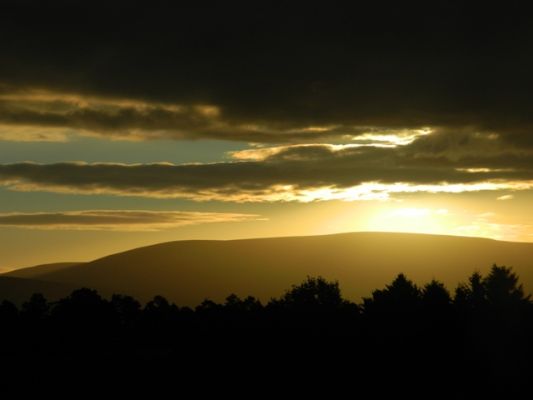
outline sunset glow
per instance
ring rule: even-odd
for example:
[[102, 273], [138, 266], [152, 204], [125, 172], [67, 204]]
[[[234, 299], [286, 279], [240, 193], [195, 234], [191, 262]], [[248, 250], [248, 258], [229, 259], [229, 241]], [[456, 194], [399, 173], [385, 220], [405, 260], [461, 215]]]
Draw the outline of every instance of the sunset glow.
[[[506, 31], [513, 40], [500, 39], [463, 41], [463, 35], [449, 36], [446, 29], [461, 32], [466, 26], [437, 22], [443, 10], [434, 14], [428, 27], [422, 18], [399, 24], [396, 16], [385, 25], [357, 30], [352, 18], [335, 16], [333, 25], [311, 12], [310, 20], [288, 19], [276, 28], [260, 18], [262, 12], [224, 24], [226, 16], [210, 20], [203, 9], [200, 20], [185, 18], [178, 23], [158, 24], [138, 38], [118, 17], [103, 23], [98, 32], [81, 21], [65, 29], [68, 35], [56, 34], [68, 21], [49, 14], [50, 21], [5, 18], [2, 27], [3, 52], [0, 56], [0, 238], [4, 244], [0, 268], [12, 269], [38, 262], [56, 262], [55, 243], [67, 242], [60, 259], [85, 260], [138, 246], [172, 240], [270, 237], [368, 231], [470, 236], [533, 243], [533, 148], [528, 87], [530, 74], [520, 32]], [[36, 252], [20, 251], [28, 241], [40, 247]], [[455, 21], [462, 13], [455, 11], [448, 21]]]

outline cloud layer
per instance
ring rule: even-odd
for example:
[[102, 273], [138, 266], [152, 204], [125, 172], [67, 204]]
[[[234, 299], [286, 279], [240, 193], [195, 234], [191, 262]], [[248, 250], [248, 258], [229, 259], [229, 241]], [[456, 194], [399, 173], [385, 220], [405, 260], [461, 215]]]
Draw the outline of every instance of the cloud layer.
[[167, 211], [123, 210], [86, 210], [78, 211], [44, 213], [0, 213], [0, 227], [11, 227], [41, 229], [86, 230], [138, 231], [156, 231], [176, 228], [181, 226], [221, 222], [255, 221], [259, 219], [258, 215], [248, 214], [201, 212]]
[[328, 140], [333, 141], [352, 141], [360, 144], [389, 146], [407, 143], [426, 133], [428, 128], [401, 129], [393, 127], [357, 126], [344, 124], [311, 126], [302, 121], [293, 123], [274, 121], [241, 121], [228, 119], [217, 105], [161, 103], [122, 98], [107, 98], [32, 89], [19, 91], [15, 88], [3, 86], [4, 93], [0, 95], [0, 139], [14, 141], [64, 141], [76, 136], [95, 136], [112, 139], [128, 140], [187, 139], [210, 139], [264, 143], [304, 143]]
[[382, 198], [392, 193], [430, 192], [453, 192], [484, 190], [523, 190], [531, 188], [533, 183], [533, 153], [516, 149], [504, 152], [498, 150], [498, 139], [490, 136], [461, 139], [461, 149], [456, 149], [454, 141], [441, 147], [439, 134], [422, 137], [410, 144], [400, 147], [363, 147], [356, 145], [335, 146], [326, 144], [280, 146], [273, 148], [258, 148], [232, 154], [238, 160], [246, 159], [252, 161], [237, 161], [206, 164], [143, 164], [67, 163], [49, 164], [21, 163], [0, 165], [0, 184], [12, 190], [33, 191], [38, 190], [65, 193], [108, 194], [162, 198], [184, 198], [202, 201], [209, 200], [236, 201], [261, 201], [294, 200], [301, 201], [339, 199], [349, 200]]
[[149, 8], [116, 2], [105, 4], [81, 1], [71, 4], [61, 1], [42, 3], [33, 1], [5, 2], [0, 17], [0, 81], [9, 86], [0, 91], [6, 95], [0, 100], [1, 122], [9, 126], [38, 126], [52, 134], [54, 129], [73, 129], [94, 134], [131, 138], [211, 138], [273, 143], [328, 141], [326, 137], [357, 134], [369, 129], [396, 130], [429, 127], [500, 135], [506, 143], [533, 147], [531, 100], [533, 56], [530, 51], [533, 31], [523, 4], [511, 1], [492, 7], [485, 3], [482, 8], [466, 2], [445, 1], [358, 5], [356, 9], [335, 3], [301, 7], [262, 2], [246, 7], [223, 4], [208, 7], [191, 4], [172, 9], [171, 3], [152, 4]]

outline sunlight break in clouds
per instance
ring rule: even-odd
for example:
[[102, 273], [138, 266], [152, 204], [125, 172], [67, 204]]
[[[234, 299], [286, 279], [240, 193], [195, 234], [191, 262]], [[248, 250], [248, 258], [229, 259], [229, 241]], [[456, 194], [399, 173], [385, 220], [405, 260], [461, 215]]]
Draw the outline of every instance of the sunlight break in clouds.
[[[329, 143], [312, 143], [265, 147], [258, 145], [254, 148], [228, 152], [228, 155], [235, 160], [244, 161], [264, 161], [279, 154], [292, 150], [305, 149], [324, 149], [334, 154], [347, 150], [362, 147], [393, 148], [410, 144], [420, 137], [428, 135], [433, 131], [429, 128], [422, 128], [420, 129], [388, 130], [382, 132], [372, 131], [353, 136], [348, 135], [345, 139], [349, 139], [352, 143], [333, 144]], [[312, 131], [317, 132], [326, 132], [330, 130], [325, 128], [321, 130], [317, 127]], [[296, 155], [293, 160], [299, 159]]]
[[327, 200], [358, 201], [356, 200], [387, 200], [391, 199], [393, 195], [412, 193], [460, 193], [484, 191], [515, 190], [527, 190], [533, 188], [533, 181], [489, 181], [485, 182], [450, 184], [413, 184], [400, 182], [391, 184], [385, 184], [377, 182], [365, 182], [359, 185], [347, 188], [340, 188], [328, 187], [306, 190], [295, 190], [293, 196], [289, 199], [304, 202]]
[[179, 198], [202, 202], [207, 201], [218, 201], [244, 203], [263, 202], [295, 202], [308, 203], [318, 201], [371, 201], [375, 200], [382, 201], [393, 199], [397, 195], [417, 193], [461, 193], [487, 191], [512, 190], [527, 190], [533, 188], [533, 181], [489, 181], [466, 184], [413, 184], [400, 182], [389, 184], [385, 184], [377, 182], [364, 182], [359, 185], [345, 188], [331, 186], [301, 189], [293, 185], [272, 185], [262, 188], [250, 189], [227, 187], [199, 189], [191, 188], [170, 187], [155, 189], [143, 188], [139, 186], [125, 187], [102, 186], [96, 185], [85, 186], [12, 182], [3, 184], [12, 190], [27, 192], [38, 191], [71, 194], [102, 195], [107, 194], [119, 196], [130, 196], [150, 198], [168, 199]]
[[410, 144], [420, 137], [430, 135], [433, 131], [433, 129], [429, 127], [423, 127], [419, 129], [405, 129], [397, 130], [391, 129], [379, 131], [374, 129], [369, 132], [365, 133], [354, 138], [351, 140], [363, 142], [365, 141], [373, 143], [383, 146], [388, 147], [404, 146]]
[[82, 211], [35, 213], [0, 213], [0, 226], [35, 229], [88, 230], [125, 231], [158, 231], [171, 229], [183, 226], [221, 222], [257, 221], [261, 219], [259, 215], [249, 214], [205, 212], [165, 211], [126, 210], [86, 210]]
[[[228, 155], [235, 160], [244, 161], [264, 161], [272, 157], [285, 152], [288, 150], [297, 149], [325, 149], [333, 154], [340, 151], [348, 149], [366, 146], [367, 145], [353, 144], [315, 144], [304, 144], [283, 146], [267, 147], [260, 147], [249, 149], [228, 152]], [[299, 160], [298, 156], [292, 158], [292, 160]]]

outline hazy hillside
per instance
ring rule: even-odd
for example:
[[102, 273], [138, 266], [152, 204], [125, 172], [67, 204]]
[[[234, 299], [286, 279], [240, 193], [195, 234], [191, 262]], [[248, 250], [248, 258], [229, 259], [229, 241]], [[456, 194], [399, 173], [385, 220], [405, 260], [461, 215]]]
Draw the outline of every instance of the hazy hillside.
[[[161, 294], [182, 305], [195, 305], [207, 297], [220, 301], [232, 292], [242, 296], [251, 294], [263, 300], [279, 295], [292, 284], [299, 283], [308, 275], [319, 275], [339, 281], [346, 297], [359, 301], [361, 297], [391, 281], [396, 274], [403, 272], [416, 281], [422, 283], [436, 277], [452, 288], [475, 270], [485, 272], [495, 263], [514, 267], [528, 291], [533, 287], [533, 243], [519, 243], [503, 242], [486, 239], [430, 235], [387, 233], [350, 233], [336, 235], [217, 241], [177, 241], [140, 248], [102, 258], [88, 263], [78, 264], [63, 268], [40, 267], [31, 269], [32, 274], [41, 280], [96, 288], [105, 292], [118, 292], [131, 294], [145, 301], [155, 294]], [[21, 276], [30, 269], [9, 274]]]
[[63, 262], [61, 263], [43, 264], [32, 267], [19, 269], [11, 271], [7, 273], [3, 274], [3, 276], [32, 279], [39, 279], [43, 275], [49, 273], [55, 272], [77, 265], [82, 264], [78, 262]]

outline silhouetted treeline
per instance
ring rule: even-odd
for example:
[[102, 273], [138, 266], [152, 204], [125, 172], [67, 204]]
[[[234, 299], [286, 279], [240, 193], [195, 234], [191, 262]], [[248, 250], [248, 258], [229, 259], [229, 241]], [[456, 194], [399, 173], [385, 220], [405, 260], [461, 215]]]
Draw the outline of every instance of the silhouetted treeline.
[[[529, 380], [533, 375], [533, 303], [510, 268], [494, 265], [488, 275], [473, 274], [451, 294], [442, 283], [433, 280], [420, 288], [401, 273], [388, 285], [357, 304], [342, 298], [338, 282], [330, 282], [320, 277], [311, 277], [289, 289], [284, 295], [265, 304], [253, 297], [240, 298], [232, 293], [222, 304], [206, 300], [193, 309], [172, 304], [159, 295], [144, 306], [128, 295], [115, 295], [105, 300], [94, 290], [83, 288], [56, 302], [50, 303], [40, 294], [35, 294], [19, 308], [6, 300], [0, 304], [0, 354], [5, 365], [21, 368], [36, 365], [91, 367], [120, 374], [134, 366], [141, 368], [152, 365], [183, 377], [196, 370], [205, 381], [237, 374], [243, 380], [258, 379], [251, 371], [268, 371], [267, 366], [274, 364], [277, 378], [270, 384], [298, 382], [295, 373], [315, 382], [336, 382], [337, 386], [354, 381], [359, 390], [372, 390], [376, 398], [393, 394], [408, 394], [412, 398], [503, 398], [529, 392]], [[38, 375], [49, 377], [42, 369]]]

